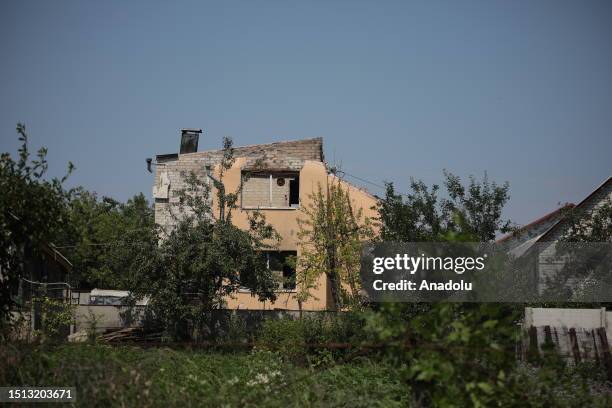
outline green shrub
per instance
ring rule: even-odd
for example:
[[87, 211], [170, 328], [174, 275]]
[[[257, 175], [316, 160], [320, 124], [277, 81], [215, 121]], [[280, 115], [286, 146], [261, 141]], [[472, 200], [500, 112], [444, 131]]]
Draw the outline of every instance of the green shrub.
[[314, 314], [297, 319], [286, 316], [280, 319], [266, 319], [258, 333], [256, 343], [258, 348], [277, 351], [285, 358], [297, 364], [314, 363], [321, 366], [325, 361], [331, 362], [340, 355], [345, 354], [347, 349], [332, 346], [343, 344], [358, 346], [368, 340], [363, 329], [365, 321], [361, 315], [353, 313], [339, 313], [337, 314]]
[[270, 350], [278, 352], [284, 357], [290, 361], [298, 363], [304, 363], [306, 358], [307, 351], [304, 339], [304, 324], [303, 320], [295, 320], [289, 317], [283, 317], [279, 319], [269, 319], [265, 320], [257, 336], [256, 343], [257, 348], [263, 350]]
[[72, 305], [65, 302], [61, 299], [49, 298], [46, 294], [32, 299], [34, 306], [38, 311], [40, 315], [40, 329], [33, 333], [39, 338], [40, 342], [59, 341], [64, 339], [68, 332], [69, 326], [75, 322], [75, 315], [76, 305]]
[[376, 334], [385, 347], [384, 355], [397, 366], [405, 385], [413, 390], [415, 403], [422, 406], [441, 407], [473, 406], [480, 407], [537, 407], [612, 406], [612, 388], [605, 381], [600, 367], [584, 365], [569, 367], [559, 355], [548, 353], [538, 360], [538, 366], [526, 365], [518, 363], [515, 350], [517, 330], [515, 323], [518, 315], [516, 306], [500, 304], [458, 304], [444, 303], [431, 305], [426, 313], [415, 313], [412, 305], [389, 303], [368, 315], [366, 330]]

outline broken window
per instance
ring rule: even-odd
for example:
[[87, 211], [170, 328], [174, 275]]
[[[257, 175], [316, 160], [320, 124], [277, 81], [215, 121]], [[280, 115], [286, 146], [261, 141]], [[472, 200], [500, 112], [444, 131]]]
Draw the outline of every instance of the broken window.
[[91, 305], [115, 305], [115, 306], [127, 304], [127, 297], [109, 296], [91, 296], [89, 303]]
[[[296, 287], [296, 272], [295, 268], [297, 261], [297, 251], [262, 251], [261, 253], [263, 256], [267, 267], [275, 277], [278, 282], [278, 291], [294, 291]], [[239, 290], [243, 292], [250, 292], [249, 288], [245, 286], [240, 286]]]
[[299, 205], [299, 173], [295, 172], [283, 172], [265, 173], [259, 172], [251, 173], [243, 173], [242, 204], [242, 208], [297, 208]]
[[267, 251], [266, 254], [268, 267], [280, 280], [279, 290], [294, 290], [296, 287], [296, 276], [295, 265], [297, 257], [297, 251]]

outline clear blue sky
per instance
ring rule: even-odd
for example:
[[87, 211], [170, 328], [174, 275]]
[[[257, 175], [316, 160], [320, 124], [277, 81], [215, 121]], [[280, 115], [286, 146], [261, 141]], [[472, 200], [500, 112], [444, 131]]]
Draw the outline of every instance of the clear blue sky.
[[441, 181], [443, 167], [463, 177], [487, 171], [493, 180], [510, 182], [512, 197], [505, 215], [523, 224], [555, 208], [559, 202], [579, 201], [612, 172], [612, 1], [355, 1], [167, 2], [7, 1], [0, 2], [0, 151], [16, 151], [17, 141], [14, 129], [18, 120], [27, 123], [33, 147], [48, 146], [52, 174], [61, 174], [68, 159], [78, 167], [69, 182], [123, 200], [142, 190], [150, 197], [152, 177], [145, 169], [145, 157], [178, 151], [180, 127], [204, 128], [200, 149], [219, 147], [223, 135], [232, 136], [238, 145], [323, 136], [327, 158], [352, 174], [377, 182], [394, 181], [400, 190], [406, 190], [411, 176], [432, 183]]

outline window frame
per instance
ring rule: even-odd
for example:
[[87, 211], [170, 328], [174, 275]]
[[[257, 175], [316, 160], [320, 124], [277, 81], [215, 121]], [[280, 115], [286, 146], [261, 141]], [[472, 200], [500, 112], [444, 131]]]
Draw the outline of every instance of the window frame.
[[[261, 252], [265, 253], [266, 259], [266, 266], [269, 271], [270, 269], [270, 253], [276, 253], [280, 254], [282, 253], [286, 253], [286, 256], [294, 256], [297, 258], [298, 254], [298, 250], [266, 250]], [[285, 288], [284, 286], [285, 282], [281, 282], [277, 289], [274, 290], [275, 293], [297, 293], [297, 281], [296, 281], [293, 288]], [[239, 293], [250, 293], [250, 288], [240, 286], [238, 290]], [[275, 270], [271, 272], [279, 272], [283, 275], [284, 270]], [[297, 276], [297, 271], [295, 267], [293, 271], [294, 276]]]
[[[299, 210], [301, 203], [299, 188], [300, 184], [300, 171], [282, 170], [262, 170], [260, 171], [256, 170], [252, 171], [246, 170], [241, 170], [240, 206], [241, 210]], [[297, 190], [298, 203], [285, 206], [271, 206], [273, 205], [264, 206], [244, 205], [244, 194], [245, 172], [255, 176], [268, 175], [268, 197], [269, 203], [272, 203], [273, 186], [274, 180], [281, 178], [290, 179], [286, 181], [288, 190], [287, 197], [289, 204], [291, 201], [291, 180], [297, 180]]]

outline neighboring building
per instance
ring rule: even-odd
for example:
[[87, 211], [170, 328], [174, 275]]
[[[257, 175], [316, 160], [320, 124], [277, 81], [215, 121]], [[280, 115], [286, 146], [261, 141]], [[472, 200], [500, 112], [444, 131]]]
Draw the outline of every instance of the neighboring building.
[[[244, 179], [243, 189], [238, 204], [238, 208], [233, 214], [233, 223], [240, 228], [248, 229], [248, 213], [258, 209], [282, 237], [278, 250], [267, 252], [271, 269], [289, 279], [296, 273], [286, 266], [274, 266], [284, 264], [283, 260], [290, 255], [300, 256], [298, 242], [298, 218], [305, 216], [299, 209], [310, 204], [312, 193], [316, 191], [318, 185], [325, 187], [326, 183], [339, 182], [349, 191], [354, 207], [362, 209], [364, 215], [371, 218], [376, 216], [376, 198], [365, 191], [346, 182], [329, 173], [324, 160], [322, 138], [308, 139], [247, 146], [234, 148], [235, 164], [222, 176], [226, 192], [236, 191]], [[173, 219], [170, 215], [170, 207], [179, 203], [175, 192], [185, 187], [184, 176], [192, 171], [205, 178], [208, 171], [217, 177], [223, 150], [213, 150], [197, 152], [199, 130], [183, 129], [180, 154], [156, 155], [155, 183], [153, 189], [156, 223], [166, 228], [173, 228]], [[226, 300], [229, 309], [275, 309], [298, 310], [294, 287], [290, 284], [280, 287], [276, 302], [261, 302], [247, 291], [239, 292]], [[303, 310], [326, 310], [334, 307], [326, 277], [321, 277], [311, 299], [303, 304]], [[249, 176], [245, 181], [244, 174], [248, 172]]]
[[134, 326], [139, 326], [144, 315], [144, 310], [150, 300], [146, 297], [135, 302], [135, 305], [128, 305], [127, 299], [131, 292], [120, 290], [113, 290], [97, 289], [95, 288], [90, 291], [73, 291], [72, 302], [76, 306], [75, 315], [75, 323], [72, 332], [78, 334], [76, 338], [82, 338], [82, 333], [95, 329], [96, 332], [104, 332], [108, 330], [114, 330]]
[[534, 278], [540, 292], [546, 289], [548, 279], [552, 279], [563, 267], [563, 262], [556, 262], [555, 247], [559, 239], [567, 232], [568, 224], [563, 215], [564, 210], [576, 211], [589, 214], [607, 202], [612, 202], [612, 177], [609, 177], [598, 187], [577, 205], [570, 204], [531, 223], [521, 229], [516, 233], [502, 238], [497, 242], [507, 245], [509, 252], [516, 256], [526, 256], [537, 251], [538, 260]]
[[[540, 261], [538, 267], [538, 285], [540, 291], [546, 288], [546, 281], [553, 278], [563, 266], [549, 261], [555, 254], [555, 246], [558, 240], [567, 232], [568, 226], [567, 222], [562, 219], [554, 225], [539, 237], [536, 241]], [[584, 199], [575, 206], [574, 210], [585, 213], [591, 213], [607, 202], [612, 202], [612, 177], [611, 176]]]
[[45, 295], [51, 298], [62, 299], [68, 299], [70, 295], [69, 276], [72, 271], [72, 265], [66, 257], [51, 245], [46, 244], [42, 244], [38, 252], [27, 251], [24, 264], [24, 271], [15, 298], [18, 305], [23, 306], [34, 297], [41, 295], [44, 287]]
[[515, 256], [521, 256], [547, 231], [561, 220], [565, 212], [573, 208], [575, 204], [569, 203], [555, 210], [507, 235], [498, 240], [497, 243], [502, 245], [511, 253]]
[[[15, 338], [29, 339], [34, 330], [41, 329], [41, 317], [39, 308], [31, 301], [41, 296], [64, 301], [69, 301], [71, 294], [71, 289], [68, 283], [70, 274], [72, 270], [72, 265], [64, 255], [51, 245], [43, 243], [36, 252], [26, 248], [24, 253], [23, 272], [21, 277], [11, 289], [11, 297], [15, 303], [11, 311], [12, 317], [20, 323], [13, 328]], [[64, 332], [68, 335], [68, 327], [66, 326]], [[0, 267], [0, 278], [3, 271]]]

